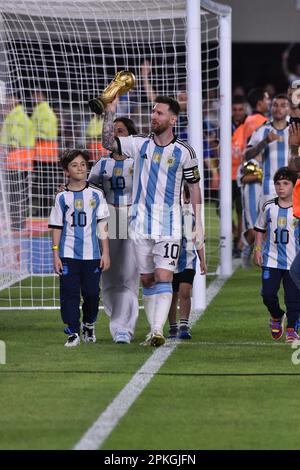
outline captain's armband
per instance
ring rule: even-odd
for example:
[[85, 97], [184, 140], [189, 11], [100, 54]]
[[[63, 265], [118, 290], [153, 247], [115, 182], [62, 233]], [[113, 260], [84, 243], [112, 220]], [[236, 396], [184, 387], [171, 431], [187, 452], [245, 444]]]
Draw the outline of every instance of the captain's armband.
[[184, 169], [183, 172], [185, 180], [189, 183], [196, 183], [200, 181], [200, 175], [198, 166], [195, 166], [195, 167]]

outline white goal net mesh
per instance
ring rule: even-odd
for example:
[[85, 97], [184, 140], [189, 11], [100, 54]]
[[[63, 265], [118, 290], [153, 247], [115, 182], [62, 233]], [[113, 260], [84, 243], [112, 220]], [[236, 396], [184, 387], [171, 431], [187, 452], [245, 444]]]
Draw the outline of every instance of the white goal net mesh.
[[[131, 117], [141, 132], [147, 132], [149, 128], [149, 114], [155, 94], [165, 94], [177, 97], [183, 109], [175, 132], [188, 141], [186, 89], [187, 83], [186, 4], [184, 0], [145, 1], [57, 0], [0, 0], [0, 91], [1, 127], [0, 181], [2, 196], [0, 200], [0, 215], [3, 223], [0, 234], [0, 308], [48, 308], [59, 305], [57, 276], [53, 275], [50, 233], [47, 228], [48, 218], [54, 195], [64, 177], [59, 165], [59, 157], [64, 149], [78, 147], [89, 149], [93, 161], [104, 153], [101, 144], [102, 121], [89, 110], [88, 101], [101, 93], [118, 71], [125, 69], [132, 71], [137, 79], [135, 88], [121, 98], [116, 114]], [[218, 180], [219, 176], [219, 29], [218, 16], [202, 9], [202, 52], [204, 159], [204, 179], [206, 207], [206, 245], [209, 271], [214, 273], [219, 262]]]

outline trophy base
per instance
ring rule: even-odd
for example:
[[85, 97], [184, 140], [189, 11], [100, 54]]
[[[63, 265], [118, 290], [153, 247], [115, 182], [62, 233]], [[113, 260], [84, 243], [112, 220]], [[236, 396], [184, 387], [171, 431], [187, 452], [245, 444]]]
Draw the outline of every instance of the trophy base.
[[104, 111], [104, 107], [101, 101], [97, 99], [93, 99], [89, 101], [89, 106], [92, 111], [96, 114], [98, 115], [102, 115]]

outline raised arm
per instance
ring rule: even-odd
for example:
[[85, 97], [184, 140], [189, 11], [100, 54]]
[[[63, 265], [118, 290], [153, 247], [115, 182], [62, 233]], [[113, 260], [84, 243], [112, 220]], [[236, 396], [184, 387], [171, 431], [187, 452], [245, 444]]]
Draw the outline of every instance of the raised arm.
[[112, 102], [107, 104], [105, 108], [103, 127], [102, 134], [102, 143], [103, 147], [114, 152], [118, 152], [118, 146], [116, 141], [114, 137], [114, 119], [117, 105], [118, 101], [118, 96]]
[[300, 141], [300, 124], [296, 123], [292, 123], [289, 127], [289, 153], [290, 151], [288, 167], [293, 171], [300, 172], [300, 157], [299, 153]]

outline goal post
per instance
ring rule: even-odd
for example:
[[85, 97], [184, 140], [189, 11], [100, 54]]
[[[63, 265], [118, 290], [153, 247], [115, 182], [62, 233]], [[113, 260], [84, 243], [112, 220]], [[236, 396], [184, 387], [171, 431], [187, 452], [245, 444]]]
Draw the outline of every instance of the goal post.
[[[57, 143], [59, 156], [67, 148], [80, 146], [84, 148], [101, 148], [101, 132], [88, 133], [89, 124], [93, 116], [87, 102], [100, 94], [119, 70], [127, 69], [133, 72], [137, 79], [135, 88], [121, 98], [116, 114], [131, 117], [141, 132], [149, 130], [149, 115], [152, 105], [147, 83], [154, 93], [179, 97], [188, 92], [188, 109], [183, 98], [181, 115], [175, 131], [182, 139], [187, 139], [196, 150], [199, 160], [203, 198], [205, 202], [205, 220], [206, 248], [209, 273], [229, 275], [231, 271], [231, 195], [231, 184], [229, 155], [231, 95], [230, 73], [230, 8], [208, 0], [168, 0], [160, 1], [128, 0], [0, 0], [0, 81], [1, 86], [0, 109], [3, 120], [7, 114], [7, 101], [1, 99], [1, 95], [17, 95], [28, 116], [32, 115], [36, 102], [33, 98], [33, 91], [42, 91], [56, 117], [58, 125]], [[57, 277], [52, 272], [51, 238], [47, 226], [47, 215], [51, 207], [40, 194], [44, 168], [34, 167], [27, 180], [29, 206], [24, 213], [24, 191], [5, 190], [6, 209], [0, 200], [0, 217], [11, 219], [12, 205], [17, 208], [22, 227], [17, 228], [8, 225], [10, 243], [18, 253], [19, 267], [11, 272], [10, 281], [0, 282], [0, 308], [51, 308], [59, 306]], [[202, 286], [194, 291], [194, 306], [201, 309], [205, 303], [205, 278], [197, 277]], [[57, 165], [48, 176], [53, 194], [64, 177]], [[0, 174], [4, 184], [9, 177], [6, 161], [7, 148], [2, 145], [0, 155]], [[220, 174], [220, 182], [213, 176]]]

